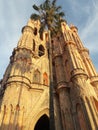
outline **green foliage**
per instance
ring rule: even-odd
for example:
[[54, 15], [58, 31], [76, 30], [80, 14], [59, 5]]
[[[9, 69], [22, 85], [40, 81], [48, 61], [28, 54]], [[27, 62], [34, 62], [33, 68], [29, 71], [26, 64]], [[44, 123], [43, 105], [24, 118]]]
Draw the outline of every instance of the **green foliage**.
[[38, 20], [40, 20], [40, 16], [36, 14], [32, 14], [31, 17], [31, 19]]
[[36, 11], [39, 11], [39, 7], [34, 4], [33, 7]]
[[39, 19], [41, 23], [40, 33], [41, 33], [45, 30], [43, 29], [48, 29], [50, 30], [52, 35], [55, 34], [57, 34], [59, 32], [60, 34], [61, 30], [61, 23], [64, 16], [64, 12], [61, 11], [62, 7], [61, 9], [61, 6], [57, 6], [56, 3], [57, 0], [53, 0], [52, 2], [49, 0], [44, 0], [46, 1], [38, 6], [34, 4], [33, 7], [33, 9], [37, 11], [37, 14], [33, 14], [31, 15], [31, 19], [37, 20]]

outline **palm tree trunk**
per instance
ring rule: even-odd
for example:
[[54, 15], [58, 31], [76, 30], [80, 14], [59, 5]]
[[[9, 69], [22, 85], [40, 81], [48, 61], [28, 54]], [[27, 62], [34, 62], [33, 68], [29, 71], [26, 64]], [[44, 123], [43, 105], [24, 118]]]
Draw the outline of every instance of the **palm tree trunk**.
[[54, 100], [53, 91], [53, 73], [52, 60], [52, 48], [51, 37], [51, 33], [49, 29], [48, 33], [49, 39], [49, 62], [50, 76], [50, 90], [49, 95], [50, 93], [50, 99], [49, 104], [50, 102], [49, 106], [50, 110], [49, 108], [50, 112], [49, 110], [50, 114], [50, 130], [55, 130], [55, 126], [54, 113], [54, 105], [53, 98]]

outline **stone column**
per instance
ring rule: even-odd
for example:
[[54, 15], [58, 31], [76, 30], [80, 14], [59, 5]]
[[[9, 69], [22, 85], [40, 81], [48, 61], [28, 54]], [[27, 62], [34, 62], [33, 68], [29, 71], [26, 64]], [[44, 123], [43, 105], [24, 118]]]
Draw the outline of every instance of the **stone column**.
[[69, 89], [68, 86], [66, 82], [66, 78], [64, 72], [63, 62], [62, 55], [55, 55], [55, 60], [54, 58], [55, 64], [56, 73], [57, 85], [57, 90], [59, 98], [60, 109], [61, 115], [62, 120], [63, 130], [74, 130], [73, 122], [72, 118], [71, 109], [71, 103], [69, 95], [69, 91], [70, 87]]
[[[76, 101], [78, 97], [79, 100], [79, 98], [82, 99], [82, 100], [78, 102], [81, 106], [83, 115], [84, 115], [84, 121], [86, 125], [86, 129], [89, 130], [96, 130], [96, 125], [97, 119], [98, 118], [94, 117], [95, 112], [94, 109], [92, 111], [91, 107], [91, 103], [88, 102], [88, 100], [85, 100], [85, 98], [87, 99], [89, 97], [88, 89], [91, 85], [87, 82], [87, 76], [83, 70], [81, 69], [74, 69], [71, 74], [72, 78], [71, 79], [73, 83], [73, 91], [75, 94], [74, 100]], [[77, 105], [77, 102], [76, 103]]]

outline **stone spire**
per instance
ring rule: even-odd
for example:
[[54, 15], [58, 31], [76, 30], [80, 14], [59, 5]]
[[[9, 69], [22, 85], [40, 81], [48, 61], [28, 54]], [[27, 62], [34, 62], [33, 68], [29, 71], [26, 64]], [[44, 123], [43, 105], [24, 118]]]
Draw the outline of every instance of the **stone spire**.
[[62, 22], [62, 35], [58, 37], [53, 39], [54, 51], [53, 49], [54, 55], [54, 65], [55, 71], [54, 78], [56, 86], [55, 89], [57, 97], [59, 104], [59, 110], [61, 115], [61, 119], [60, 126], [62, 123], [63, 129], [64, 130], [73, 130], [71, 129], [80, 130], [80, 129], [87, 130], [97, 130], [98, 128], [98, 92], [98, 80], [97, 73], [90, 58], [88, 49], [85, 48], [79, 37], [78, 33], [78, 29], [74, 25], [68, 26], [66, 22]]
[[13, 51], [12, 55], [10, 58], [10, 62], [4, 76], [2, 83], [3, 92], [4, 94], [2, 100], [0, 118], [0, 130], [15, 130], [15, 129], [19, 130], [23, 129], [24, 130], [29, 130], [34, 129], [36, 130], [39, 124], [39, 123], [44, 121], [47, 126], [43, 125], [38, 128], [43, 129], [45, 126], [45, 129], [49, 128], [49, 64], [47, 51], [46, 46], [46, 31], [43, 35], [43, 40], [41, 37], [40, 39], [39, 30], [40, 25], [39, 21], [34, 21], [30, 19], [26, 26], [22, 28], [22, 35], [19, 41], [17, 46]]
[[[13, 50], [12, 55], [10, 58], [10, 62], [5, 72], [3, 79], [0, 83], [1, 87], [1, 93], [0, 98], [1, 96], [0, 104], [1, 102], [0, 123], [0, 130], [40, 130], [49, 130], [49, 108], [50, 96], [49, 88], [50, 76], [47, 42], [49, 40], [47, 31], [45, 31], [41, 37], [39, 33], [40, 25], [40, 21], [35, 21], [30, 19], [27, 24], [27, 25], [22, 28], [22, 34], [19, 40], [17, 47]], [[98, 75], [90, 58], [88, 49], [84, 47], [84, 46], [79, 36], [77, 27], [73, 25], [69, 26], [66, 22], [62, 22], [62, 33], [56, 36], [51, 39], [52, 47], [52, 52], [51, 56], [52, 56], [53, 76], [53, 97], [54, 111], [55, 130], [98, 130]]]

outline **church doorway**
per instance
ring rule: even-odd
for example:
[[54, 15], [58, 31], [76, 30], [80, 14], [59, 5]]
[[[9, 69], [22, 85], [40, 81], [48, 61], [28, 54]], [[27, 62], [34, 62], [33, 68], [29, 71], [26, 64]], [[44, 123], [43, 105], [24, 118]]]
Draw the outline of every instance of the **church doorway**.
[[49, 119], [47, 115], [42, 115], [44, 116], [41, 116], [39, 120], [37, 122], [35, 126], [34, 130], [49, 130]]

